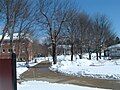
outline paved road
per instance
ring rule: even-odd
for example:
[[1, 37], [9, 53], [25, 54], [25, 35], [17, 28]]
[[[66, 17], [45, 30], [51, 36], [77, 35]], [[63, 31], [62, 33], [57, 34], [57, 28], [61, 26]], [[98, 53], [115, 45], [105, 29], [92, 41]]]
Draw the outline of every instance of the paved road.
[[38, 80], [47, 81], [53, 83], [63, 83], [72, 84], [84, 86], [88, 86], [92, 87], [103, 88], [115, 90], [120, 90], [120, 81], [116, 80], [109, 80], [97, 79], [86, 77], [78, 77], [70, 76], [66, 76], [60, 73], [51, 71], [50, 72], [49, 68], [51, 64], [49, 62], [45, 61], [44, 61], [40, 63], [35, 66], [30, 68], [30, 69], [21, 75], [21, 79], [24, 80]]

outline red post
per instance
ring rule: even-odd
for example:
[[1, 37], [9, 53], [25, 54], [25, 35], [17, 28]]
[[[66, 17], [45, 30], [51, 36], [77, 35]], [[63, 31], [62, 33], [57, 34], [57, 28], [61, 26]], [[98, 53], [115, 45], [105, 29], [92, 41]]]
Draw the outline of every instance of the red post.
[[10, 57], [5, 59], [5, 57], [0, 58], [0, 90], [17, 90], [16, 77], [16, 66], [15, 62], [17, 61], [14, 61], [13, 57], [14, 56], [10, 54]]

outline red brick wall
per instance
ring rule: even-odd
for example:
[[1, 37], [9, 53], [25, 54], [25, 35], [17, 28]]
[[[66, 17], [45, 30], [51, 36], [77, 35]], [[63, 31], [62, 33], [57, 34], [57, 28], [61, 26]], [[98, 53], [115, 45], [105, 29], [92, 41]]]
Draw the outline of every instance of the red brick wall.
[[[13, 47], [14, 50], [13, 50], [16, 54], [17, 58], [19, 53], [19, 52], [20, 51], [20, 58], [25, 59], [29, 59], [30, 61], [33, 57], [33, 55], [32, 51], [33, 53], [32, 48], [32, 42], [31, 42], [27, 40], [22, 40], [20, 43], [18, 40], [14, 40], [13, 45], [14, 49]], [[0, 53], [0, 57], [2, 58], [7, 57], [5, 58], [9, 58], [10, 51], [9, 53], [10, 46], [9, 41], [3, 41], [2, 48], [2, 53]], [[19, 48], [18, 48], [20, 45], [20, 49], [21, 50], [19, 50]], [[6, 52], [3, 52], [3, 48], [5, 51]]]

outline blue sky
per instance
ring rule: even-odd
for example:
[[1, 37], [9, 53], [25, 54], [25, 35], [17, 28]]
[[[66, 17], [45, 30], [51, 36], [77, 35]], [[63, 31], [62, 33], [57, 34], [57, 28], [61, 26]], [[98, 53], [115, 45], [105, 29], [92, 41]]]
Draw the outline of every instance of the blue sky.
[[101, 13], [107, 15], [110, 19], [113, 24], [113, 28], [115, 33], [120, 37], [120, 0], [72, 0], [73, 2], [77, 2], [77, 6], [82, 10], [83, 10], [88, 13], [88, 14], [93, 15], [97, 13]]
[[120, 0], [74, 0], [72, 1], [76, 1], [79, 7], [83, 10], [91, 15], [98, 13], [101, 13], [107, 15], [110, 19], [113, 24], [113, 28], [115, 33], [120, 37]]

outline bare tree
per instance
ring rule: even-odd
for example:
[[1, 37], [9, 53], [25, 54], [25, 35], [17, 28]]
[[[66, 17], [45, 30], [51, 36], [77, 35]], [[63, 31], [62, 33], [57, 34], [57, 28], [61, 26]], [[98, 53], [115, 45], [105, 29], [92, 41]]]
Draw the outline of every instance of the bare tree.
[[64, 24], [65, 29], [64, 29], [63, 33], [65, 33], [63, 35], [65, 39], [65, 41], [63, 41], [67, 44], [65, 45], [70, 45], [71, 47], [71, 51], [70, 49], [71, 53], [71, 61], [73, 61], [73, 56], [75, 52], [76, 39], [77, 41], [79, 34], [77, 27], [77, 11], [73, 9], [74, 10], [70, 10], [68, 16], [69, 17], [70, 17], [72, 18], [65, 23]]
[[20, 17], [19, 17], [15, 30], [18, 34], [18, 40], [19, 40], [18, 44], [19, 42], [18, 47], [18, 57], [17, 58], [19, 59], [21, 54], [21, 50], [22, 46], [21, 48], [22, 40], [26, 38], [27, 38], [31, 39], [30, 34], [32, 37], [35, 36], [36, 31], [35, 33], [36, 30], [34, 29], [36, 29], [35, 24], [36, 20], [35, 19], [35, 14], [34, 5], [30, 3], [32, 3], [33, 2], [29, 2], [27, 1], [24, 5], [23, 11], [24, 11]]
[[79, 13], [78, 17], [77, 15], [78, 20], [77, 18], [78, 22], [77, 20], [77, 26], [79, 33], [78, 38], [79, 36], [78, 41], [78, 49], [79, 53], [78, 51], [80, 58], [81, 59], [82, 59], [82, 55], [84, 51], [82, 50], [88, 47], [86, 46], [90, 46], [88, 44], [89, 39], [88, 41], [89, 36], [88, 38], [89, 34], [89, 33], [91, 29], [90, 30], [91, 23], [90, 25], [91, 20], [89, 16], [89, 15], [84, 12], [80, 12], [82, 13]]
[[1, 11], [0, 14], [2, 18], [2, 22], [1, 22], [3, 25], [4, 26], [3, 29], [2, 40], [1, 38], [0, 44], [1, 44], [3, 39], [4, 39], [5, 34], [8, 33], [10, 36], [10, 42], [11, 52], [14, 52], [12, 51], [13, 41], [13, 33], [15, 32], [15, 28], [19, 28], [17, 26], [17, 24], [20, 18], [27, 14], [28, 0], [0, 0]]
[[[110, 21], [109, 20], [105, 15], [97, 14], [95, 18], [94, 16], [93, 22], [94, 20], [93, 29], [94, 39], [93, 37], [94, 41], [95, 47], [96, 56], [97, 58], [96, 59], [98, 60], [98, 55], [101, 59], [101, 49], [105, 44], [106, 40], [107, 40], [112, 36], [113, 36], [114, 33], [111, 33], [112, 26], [111, 25]], [[98, 54], [99, 52], [99, 56]]]
[[41, 22], [43, 27], [44, 28], [46, 29], [49, 36], [51, 40], [52, 50], [52, 55], [54, 64], [56, 64], [57, 60], [56, 53], [56, 49], [57, 43], [59, 39], [59, 33], [61, 32], [63, 23], [68, 19], [70, 18], [68, 17], [67, 17], [69, 6], [69, 2], [66, 0], [39, 0], [38, 10], [38, 14], [39, 18], [37, 18], [37, 19], [40, 25]]

